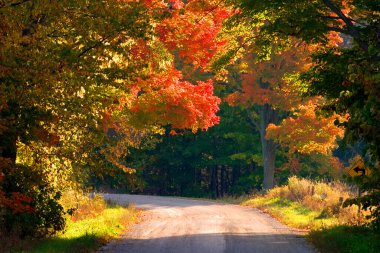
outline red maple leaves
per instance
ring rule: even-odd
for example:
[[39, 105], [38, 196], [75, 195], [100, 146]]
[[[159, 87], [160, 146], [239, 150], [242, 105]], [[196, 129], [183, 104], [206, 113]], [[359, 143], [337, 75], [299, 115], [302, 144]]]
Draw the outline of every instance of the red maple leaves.
[[[156, 28], [161, 40], [170, 50], [179, 52], [178, 53], [186, 62], [191, 63], [196, 67], [205, 68], [210, 60], [215, 54], [220, 47], [226, 43], [226, 41], [217, 37], [217, 35], [222, 27], [223, 21], [231, 15], [231, 12], [224, 8], [220, 8], [217, 4], [212, 1], [193, 0], [184, 5], [182, 1], [172, 0], [172, 5], [174, 9], [171, 13], [171, 17], [162, 21]], [[178, 4], [180, 1], [182, 5]]]
[[[130, 86], [130, 90], [119, 97], [119, 106], [109, 110], [120, 112], [126, 108], [131, 114], [129, 122], [141, 127], [154, 124], [163, 125], [170, 125], [174, 128], [182, 129], [189, 128], [195, 131], [199, 129], [206, 129], [218, 123], [220, 118], [216, 115], [219, 108], [220, 99], [213, 95], [213, 84], [212, 80], [198, 82], [193, 84], [183, 79], [181, 71], [175, 68], [175, 61], [179, 59], [194, 69], [207, 70], [207, 66], [213, 56], [226, 41], [216, 36], [222, 28], [222, 23], [231, 14], [228, 9], [221, 7], [220, 2], [215, 1], [195, 0], [184, 1], [180, 0], [152, 1], [145, 0], [141, 3], [146, 6], [147, 10], [152, 15], [162, 16], [153, 24], [155, 35], [151, 40], [143, 40], [135, 41], [130, 51], [132, 58], [146, 65], [146, 69], [137, 82]], [[104, 117], [104, 125], [110, 125], [112, 113], [106, 113]], [[171, 57], [166, 57], [163, 63], [159, 54], [163, 52], [171, 54]], [[156, 49], [162, 47], [161, 51]]]
[[146, 120], [161, 124], [170, 124], [175, 128], [190, 128], [194, 130], [198, 129], [206, 129], [218, 123], [220, 118], [215, 114], [219, 110], [218, 106], [220, 102], [219, 98], [213, 95], [213, 83], [211, 79], [206, 82], [197, 82], [197, 86], [185, 81], [181, 81], [182, 75], [180, 71], [173, 68], [164, 74], [153, 74], [147, 79], [138, 81], [129, 99], [133, 100], [130, 110], [136, 114], [136, 120]]
[[[13, 192], [12, 191], [11, 196], [6, 196], [6, 193], [0, 189], [0, 208], [7, 208], [11, 210], [14, 214], [21, 213], [30, 213], [34, 212], [34, 208], [32, 206], [33, 199], [27, 195], [19, 192]], [[1, 171], [0, 173], [0, 184], [4, 181], [5, 177], [5, 176]]]

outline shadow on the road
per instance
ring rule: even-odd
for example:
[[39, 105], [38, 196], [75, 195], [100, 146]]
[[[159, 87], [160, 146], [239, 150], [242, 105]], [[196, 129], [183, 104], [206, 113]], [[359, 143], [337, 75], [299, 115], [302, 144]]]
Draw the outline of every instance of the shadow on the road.
[[189, 235], [165, 237], [143, 239], [137, 238], [127, 238], [121, 239], [102, 248], [101, 252], [114, 253], [128, 252], [151, 253], [155, 252], [162, 253], [172, 253], [176, 252], [193, 253], [215, 253], [219, 252], [228, 253], [246, 253], [250, 252], [259, 253], [304, 253], [315, 252], [305, 241], [303, 237], [292, 234], [197, 234], [193, 235]]
[[130, 204], [133, 204], [140, 208], [147, 210], [158, 208], [173, 207], [185, 207], [204, 206], [219, 205], [223, 205], [223, 203], [214, 202], [210, 200], [196, 199], [185, 198], [156, 196], [142, 195], [115, 194], [104, 193], [103, 195], [106, 201], [112, 203], [126, 206]]

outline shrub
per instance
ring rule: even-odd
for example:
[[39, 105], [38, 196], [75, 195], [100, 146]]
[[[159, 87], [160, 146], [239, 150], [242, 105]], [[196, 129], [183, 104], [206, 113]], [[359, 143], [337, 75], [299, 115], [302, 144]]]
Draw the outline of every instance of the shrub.
[[3, 196], [2, 199], [3, 206], [0, 219], [1, 227], [8, 233], [17, 233], [21, 237], [30, 236], [37, 237], [41, 237], [52, 234], [64, 229], [65, 225], [64, 212], [63, 208], [59, 201], [61, 194], [49, 181], [49, 177], [40, 170], [30, 167], [17, 165], [13, 167], [8, 167], [3, 170], [3, 174], [1, 191]]

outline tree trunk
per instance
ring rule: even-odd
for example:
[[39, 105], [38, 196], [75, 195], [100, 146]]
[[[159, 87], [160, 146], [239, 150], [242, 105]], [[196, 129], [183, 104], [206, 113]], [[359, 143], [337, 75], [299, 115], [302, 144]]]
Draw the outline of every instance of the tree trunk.
[[267, 140], [263, 137], [261, 141], [262, 143], [263, 164], [264, 169], [264, 173], [263, 188], [266, 190], [270, 189], [274, 187], [274, 178], [275, 164], [276, 148], [276, 144], [271, 140]]
[[10, 160], [11, 164], [15, 164], [17, 152], [17, 148], [16, 144], [17, 140], [17, 136], [11, 135], [7, 135], [7, 133], [4, 133], [6, 134], [0, 136], [1, 140], [0, 148], [1, 156], [2, 157]]
[[278, 119], [278, 112], [269, 105], [265, 104], [266, 105], [260, 106], [260, 134], [262, 149], [263, 161], [264, 173], [263, 188], [266, 190], [270, 189], [274, 187], [274, 174], [275, 166], [276, 148], [276, 144], [271, 140], [266, 139], [266, 129], [270, 123], [277, 123]]
[[8, 129], [1, 133], [0, 134], [0, 158], [5, 159], [5, 163], [4, 161], [0, 161], [0, 169], [4, 168], [5, 166], [8, 167], [8, 166], [13, 167], [16, 161], [17, 149], [17, 139], [18, 139], [17, 135], [12, 126], [12, 128]]
[[210, 176], [210, 190], [214, 198], [215, 197], [217, 196], [217, 172], [216, 174], [217, 170], [216, 167], [211, 167]]
[[216, 198], [219, 198], [220, 196], [220, 179], [219, 166], [216, 166], [215, 169], [215, 175], [216, 181], [215, 179], [216, 185], [215, 187], [216, 191]]
[[226, 174], [225, 166], [221, 166], [221, 181], [220, 186], [221, 184], [220, 196], [223, 197], [226, 191], [226, 177], [225, 172]]
[[13, 167], [16, 161], [17, 149], [17, 142], [19, 134], [17, 130], [17, 116], [19, 113], [19, 108], [17, 102], [13, 101], [7, 101], [7, 107], [1, 110], [0, 111], [0, 117], [1, 121], [0, 128], [0, 158], [8, 160], [5, 163], [0, 161], [0, 170], [4, 166], [10, 162], [10, 166]]
[[235, 166], [233, 167], [232, 168], [232, 174], [231, 185], [234, 186], [240, 176], [241, 172], [241, 168], [236, 166]]

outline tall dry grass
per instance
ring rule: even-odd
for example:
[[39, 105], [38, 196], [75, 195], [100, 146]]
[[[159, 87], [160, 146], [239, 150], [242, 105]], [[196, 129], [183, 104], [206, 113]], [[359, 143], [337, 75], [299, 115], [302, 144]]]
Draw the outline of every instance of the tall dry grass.
[[68, 191], [62, 194], [61, 202], [65, 210], [70, 210], [71, 216], [71, 220], [75, 222], [81, 220], [95, 217], [100, 214], [106, 209], [107, 205], [102, 195], [94, 195], [90, 197], [86, 194], [75, 191]]
[[300, 178], [295, 176], [290, 177], [287, 185], [274, 188], [267, 193], [267, 197], [273, 198], [278, 197], [297, 202], [315, 211], [321, 211], [321, 218], [330, 217], [336, 217], [339, 221], [339, 223], [346, 224], [359, 224], [364, 222], [363, 217], [366, 215], [358, 211], [358, 206], [352, 206], [343, 208], [342, 203], [348, 198], [356, 197], [355, 189], [342, 182], [336, 181], [332, 182], [314, 181], [308, 179]]

